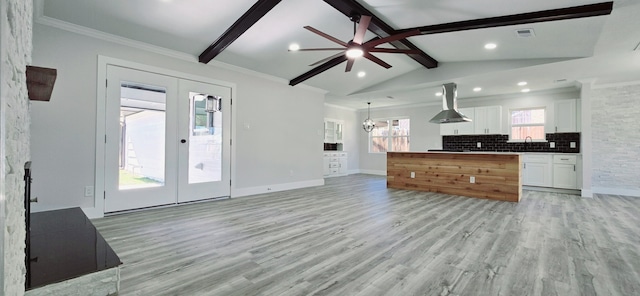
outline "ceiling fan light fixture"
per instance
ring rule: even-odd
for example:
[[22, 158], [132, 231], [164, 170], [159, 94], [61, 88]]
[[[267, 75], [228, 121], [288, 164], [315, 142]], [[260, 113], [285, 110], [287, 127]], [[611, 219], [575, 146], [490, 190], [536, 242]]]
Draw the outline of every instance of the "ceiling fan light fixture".
[[497, 46], [497, 44], [493, 43], [489, 43], [485, 44], [484, 48], [490, 50], [495, 49]]
[[366, 72], [362, 71], [361, 71], [357, 73], [357, 76], [360, 78], [362, 78], [366, 76]]
[[291, 43], [293, 44], [290, 44], [288, 48], [290, 52], [291, 51], [298, 51], [300, 49], [300, 45], [296, 43]]
[[370, 119], [370, 102], [368, 102], [368, 115], [367, 119], [365, 119], [363, 123], [363, 127], [364, 131], [368, 133], [372, 131], [375, 127], [375, 123], [374, 121]]
[[358, 58], [363, 56], [364, 54], [364, 52], [362, 48], [358, 46], [354, 46], [346, 50], [346, 56], [349, 58]]

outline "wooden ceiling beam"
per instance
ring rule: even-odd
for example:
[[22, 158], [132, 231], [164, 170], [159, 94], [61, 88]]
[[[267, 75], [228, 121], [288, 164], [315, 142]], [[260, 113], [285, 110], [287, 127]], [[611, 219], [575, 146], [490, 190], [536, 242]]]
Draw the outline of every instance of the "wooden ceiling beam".
[[272, 9], [282, 1], [280, 0], [259, 0], [246, 12], [214, 42], [204, 51], [199, 55], [199, 62], [207, 64], [209, 62], [224, 50]]
[[[355, 0], [323, 0], [328, 4], [348, 17], [355, 15], [368, 15], [372, 17], [368, 30], [382, 38], [399, 33], [396, 30], [377, 17], [370, 11]], [[438, 61], [433, 58], [406, 39], [396, 41], [388, 43], [399, 49], [419, 50], [419, 54], [409, 54], [407, 55], [422, 65], [428, 68], [434, 68], [438, 66]]]
[[422, 35], [445, 33], [468, 30], [480, 29], [525, 24], [563, 20], [606, 15], [611, 13], [613, 6], [613, 2], [605, 2], [601, 3], [541, 11], [503, 16], [440, 24], [398, 30], [398, 33], [419, 29]]

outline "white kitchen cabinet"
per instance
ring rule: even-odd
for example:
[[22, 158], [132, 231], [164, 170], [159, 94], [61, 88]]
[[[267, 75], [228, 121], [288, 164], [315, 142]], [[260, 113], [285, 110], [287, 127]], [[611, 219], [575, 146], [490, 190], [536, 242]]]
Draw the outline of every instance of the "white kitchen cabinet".
[[324, 153], [323, 162], [323, 175], [326, 176], [330, 174], [331, 173], [330, 166], [330, 153]]
[[577, 161], [577, 155], [553, 155], [553, 188], [573, 189], [577, 189], [577, 167], [576, 169]]
[[346, 153], [343, 152], [339, 154], [339, 160], [338, 158], [339, 163], [339, 167], [338, 174], [341, 175], [348, 175], [348, 161]]
[[476, 107], [474, 110], [474, 134], [498, 134], [502, 133], [501, 124], [502, 106], [487, 106], [485, 107]]
[[564, 100], [558, 101], [554, 103], [554, 120], [555, 127], [553, 132], [577, 132], [577, 100], [573, 99], [568, 100]]
[[329, 119], [325, 118], [324, 125], [324, 143], [343, 143], [344, 135], [344, 122], [339, 120]]
[[445, 124], [441, 124], [440, 129], [440, 135], [462, 135], [485, 134], [499, 134], [502, 132], [501, 127], [501, 120], [502, 110], [501, 106], [486, 106], [488, 107], [464, 108], [459, 108], [458, 111], [471, 119], [471, 122], [465, 122]]
[[324, 157], [323, 162], [324, 166], [323, 171], [324, 176], [327, 177], [344, 176], [348, 174], [347, 167], [347, 153], [340, 151], [330, 151], [332, 152], [326, 151], [328, 152], [324, 152]]
[[552, 167], [552, 154], [525, 154], [523, 157], [523, 169], [522, 173], [523, 185], [531, 186], [552, 187], [553, 184], [552, 179], [553, 174]]

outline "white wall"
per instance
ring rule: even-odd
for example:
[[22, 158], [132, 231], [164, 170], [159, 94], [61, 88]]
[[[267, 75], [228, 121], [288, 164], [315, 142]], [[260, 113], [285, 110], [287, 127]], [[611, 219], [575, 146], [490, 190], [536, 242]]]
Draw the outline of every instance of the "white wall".
[[307, 88], [287, 86], [286, 81], [278, 81], [217, 66], [201, 64], [156, 53], [43, 25], [36, 24], [34, 28], [34, 46], [33, 59], [35, 64], [58, 69], [58, 77], [51, 101], [34, 103], [32, 110], [32, 153], [34, 173], [33, 194], [41, 199], [35, 210], [74, 207], [94, 207], [94, 198], [84, 197], [83, 186], [94, 185], [95, 160], [96, 100], [97, 56], [101, 55], [233, 83], [237, 86], [233, 105], [235, 116], [232, 120], [234, 133], [232, 151], [234, 162], [232, 166], [232, 194], [242, 195], [264, 192], [269, 188], [284, 189], [294, 187], [322, 184], [322, 137], [317, 134], [322, 128], [324, 94]]
[[591, 92], [591, 121], [593, 158], [592, 159], [592, 189], [594, 193], [602, 193], [640, 196], [640, 179], [638, 175], [640, 164], [640, 128], [638, 128], [638, 118], [640, 118], [640, 109], [637, 105], [640, 101], [640, 82], [636, 84], [595, 88]]
[[361, 127], [361, 122], [358, 117], [358, 111], [329, 104], [325, 104], [324, 109], [324, 114], [325, 118], [335, 119], [344, 121], [343, 134], [343, 151], [346, 151], [348, 156], [348, 170], [349, 174], [358, 173], [360, 168], [359, 161], [359, 148], [360, 144], [359, 135], [364, 132]]
[[[441, 110], [441, 103], [427, 106], [416, 106], [393, 108], [371, 108], [371, 119], [376, 120], [390, 118], [410, 118], [410, 150], [416, 152], [431, 149], [441, 149], [442, 145], [442, 140], [439, 129], [439, 125], [430, 123], [429, 120], [437, 113]], [[363, 173], [377, 174], [386, 175], [386, 154], [382, 153], [369, 153], [369, 134], [364, 132], [359, 133], [360, 143], [360, 168]], [[367, 118], [367, 111], [363, 109], [360, 113], [359, 123], [363, 121]]]
[[0, 73], [0, 295], [14, 295], [19, 296], [24, 294], [25, 274], [24, 254], [26, 232], [25, 225], [24, 196], [24, 163], [30, 159], [29, 138], [29, 102], [26, 81], [26, 66], [31, 64], [32, 28], [32, 21], [33, 5], [32, 1], [12, 0], [3, 1], [0, 4]]
[[[558, 90], [553, 92], [533, 93], [499, 96], [458, 99], [458, 108], [502, 105], [502, 134], [508, 134], [510, 109], [533, 107], [546, 107], [547, 124], [551, 125], [554, 114], [554, 102], [558, 100], [575, 99], [580, 98], [580, 92], [574, 88]], [[440, 134], [440, 125], [428, 122], [431, 118], [441, 110], [442, 104], [438, 104], [407, 107], [371, 109], [371, 119], [377, 119], [406, 117], [410, 118], [411, 139], [410, 148], [413, 152], [427, 151], [429, 149], [442, 149], [442, 138]], [[386, 154], [368, 153], [368, 134], [360, 133], [360, 168], [363, 173], [386, 174]], [[360, 121], [364, 120], [367, 116], [366, 110], [360, 113]], [[546, 130], [554, 130], [549, 125]]]

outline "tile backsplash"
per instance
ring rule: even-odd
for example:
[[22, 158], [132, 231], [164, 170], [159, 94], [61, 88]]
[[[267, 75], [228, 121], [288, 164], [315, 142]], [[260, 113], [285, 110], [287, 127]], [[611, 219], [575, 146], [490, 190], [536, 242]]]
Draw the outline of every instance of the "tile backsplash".
[[[508, 142], [510, 136], [506, 135], [465, 135], [443, 136], [443, 150], [458, 151], [487, 151], [510, 152], [545, 152], [568, 153], [580, 153], [580, 133], [548, 133], [546, 137], [547, 142], [527, 142], [526, 144], [521, 142]], [[481, 148], [476, 147], [479, 141], [481, 144]], [[553, 142], [556, 148], [551, 148]]]

